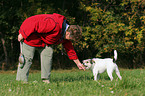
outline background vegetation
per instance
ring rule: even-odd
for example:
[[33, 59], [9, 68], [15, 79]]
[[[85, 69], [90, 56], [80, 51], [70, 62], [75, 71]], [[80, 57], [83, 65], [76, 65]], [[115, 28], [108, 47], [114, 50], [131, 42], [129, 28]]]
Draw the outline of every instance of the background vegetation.
[[[119, 55], [118, 64], [120, 67], [131, 68], [143, 68], [145, 64], [144, 54], [145, 52], [144, 44], [145, 38], [145, 10], [144, 12], [145, 4], [145, 0], [1, 0], [0, 3], [0, 43], [0, 69], [4, 70], [5, 69], [16, 69], [18, 60], [19, 52], [19, 43], [17, 40], [18, 31], [21, 24], [25, 19], [33, 15], [40, 14], [45, 14], [58, 13], [63, 15], [67, 17], [71, 25], [72, 24], [79, 24], [83, 29], [83, 37], [79, 43], [73, 43], [78, 56], [82, 60], [88, 58], [100, 57], [104, 58], [114, 56], [110, 53], [115, 49], [117, 50]], [[70, 68], [75, 66], [72, 61], [70, 61], [66, 55], [62, 55], [62, 49], [61, 45], [57, 46], [54, 46], [54, 61], [53, 68]], [[36, 69], [40, 69], [40, 65], [38, 60], [40, 56], [36, 53], [32, 67]]]

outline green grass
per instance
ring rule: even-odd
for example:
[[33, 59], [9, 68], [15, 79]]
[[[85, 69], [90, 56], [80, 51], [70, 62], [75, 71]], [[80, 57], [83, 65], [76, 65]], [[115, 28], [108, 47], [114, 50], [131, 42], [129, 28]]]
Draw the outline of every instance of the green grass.
[[51, 76], [51, 82], [50, 84], [46, 84], [41, 81], [41, 75], [40, 71], [33, 72], [30, 72], [29, 78], [29, 82], [28, 84], [24, 84], [15, 80], [16, 75], [16, 71], [12, 71], [4, 72], [0, 71], [0, 96], [145, 96], [145, 71], [144, 69], [128, 70], [120, 69], [120, 72], [122, 76], [123, 80], [119, 80], [116, 75], [115, 72], [113, 74], [114, 80], [111, 82], [108, 77], [106, 72], [100, 75], [100, 79], [98, 82], [94, 81], [93, 80], [92, 72], [88, 70], [87, 71], [83, 71], [75, 69], [71, 70], [53, 70]]

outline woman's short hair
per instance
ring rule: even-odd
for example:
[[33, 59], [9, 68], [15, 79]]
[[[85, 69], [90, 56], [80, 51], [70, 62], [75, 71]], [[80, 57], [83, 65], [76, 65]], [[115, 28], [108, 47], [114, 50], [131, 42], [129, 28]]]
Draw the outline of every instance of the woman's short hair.
[[81, 39], [82, 35], [82, 28], [78, 25], [70, 25], [67, 31], [70, 32], [70, 37], [72, 37], [74, 41], [79, 41]]

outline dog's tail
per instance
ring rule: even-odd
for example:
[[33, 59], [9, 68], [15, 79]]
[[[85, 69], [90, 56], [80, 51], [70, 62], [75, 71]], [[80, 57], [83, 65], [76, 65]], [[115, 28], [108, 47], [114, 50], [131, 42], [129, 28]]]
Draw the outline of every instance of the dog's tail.
[[114, 57], [113, 61], [115, 62], [117, 59], [117, 52], [118, 51], [114, 50]]

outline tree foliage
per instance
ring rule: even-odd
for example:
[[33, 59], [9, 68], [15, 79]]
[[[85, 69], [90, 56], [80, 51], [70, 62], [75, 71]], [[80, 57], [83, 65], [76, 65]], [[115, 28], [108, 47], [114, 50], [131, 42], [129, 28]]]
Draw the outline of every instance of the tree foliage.
[[[144, 12], [145, 5], [144, 1], [140, 0], [121, 0], [123, 1], [117, 0], [100, 0], [100, 1], [93, 3], [89, 6], [86, 7], [86, 11], [90, 12], [91, 13], [87, 15], [90, 16], [90, 20], [89, 24], [86, 28], [86, 32], [84, 34], [84, 45], [89, 45], [84, 47], [93, 46], [97, 49], [96, 57], [101, 57], [102, 55], [102, 53], [106, 53], [111, 51], [112, 50], [116, 49], [117, 51], [121, 53], [128, 54], [123, 56], [129, 56], [129, 59], [131, 59], [133, 64], [134, 65], [130, 67], [133, 67], [138, 66], [138, 63], [143, 63], [143, 59], [142, 58], [144, 50], [144, 32], [145, 28], [144, 23], [145, 17], [144, 19], [145, 10]], [[90, 44], [91, 41], [91, 46]], [[93, 45], [92, 43], [93, 41]]]
[[[144, 62], [143, 58], [144, 54], [145, 28], [145, 10], [144, 12], [145, 4], [145, 0], [52, 0], [0, 0], [0, 41], [1, 39], [0, 45], [1, 49], [0, 50], [0, 66], [7, 65], [11, 69], [16, 69], [19, 53], [19, 43], [17, 40], [18, 31], [20, 26], [25, 19], [33, 15], [40, 14], [45, 14], [58, 13], [66, 16], [70, 23], [71, 24], [78, 24], [82, 26], [84, 31], [83, 32], [83, 37], [80, 42], [74, 43], [74, 47], [77, 52], [80, 59], [81, 60], [88, 58], [101, 57], [105, 57], [108, 52], [110, 54], [112, 50], [116, 49], [120, 55], [119, 60], [126, 60], [128, 64], [131, 68], [140, 67], [140, 65], [144, 65], [145, 60]], [[62, 56], [61, 53], [62, 48], [60, 44], [59, 46], [54, 47], [55, 54], [54, 55], [54, 61], [54, 67], [58, 66], [63, 68], [71, 66], [67, 63], [71, 63], [65, 55]], [[61, 57], [61, 60], [56, 59]]]

